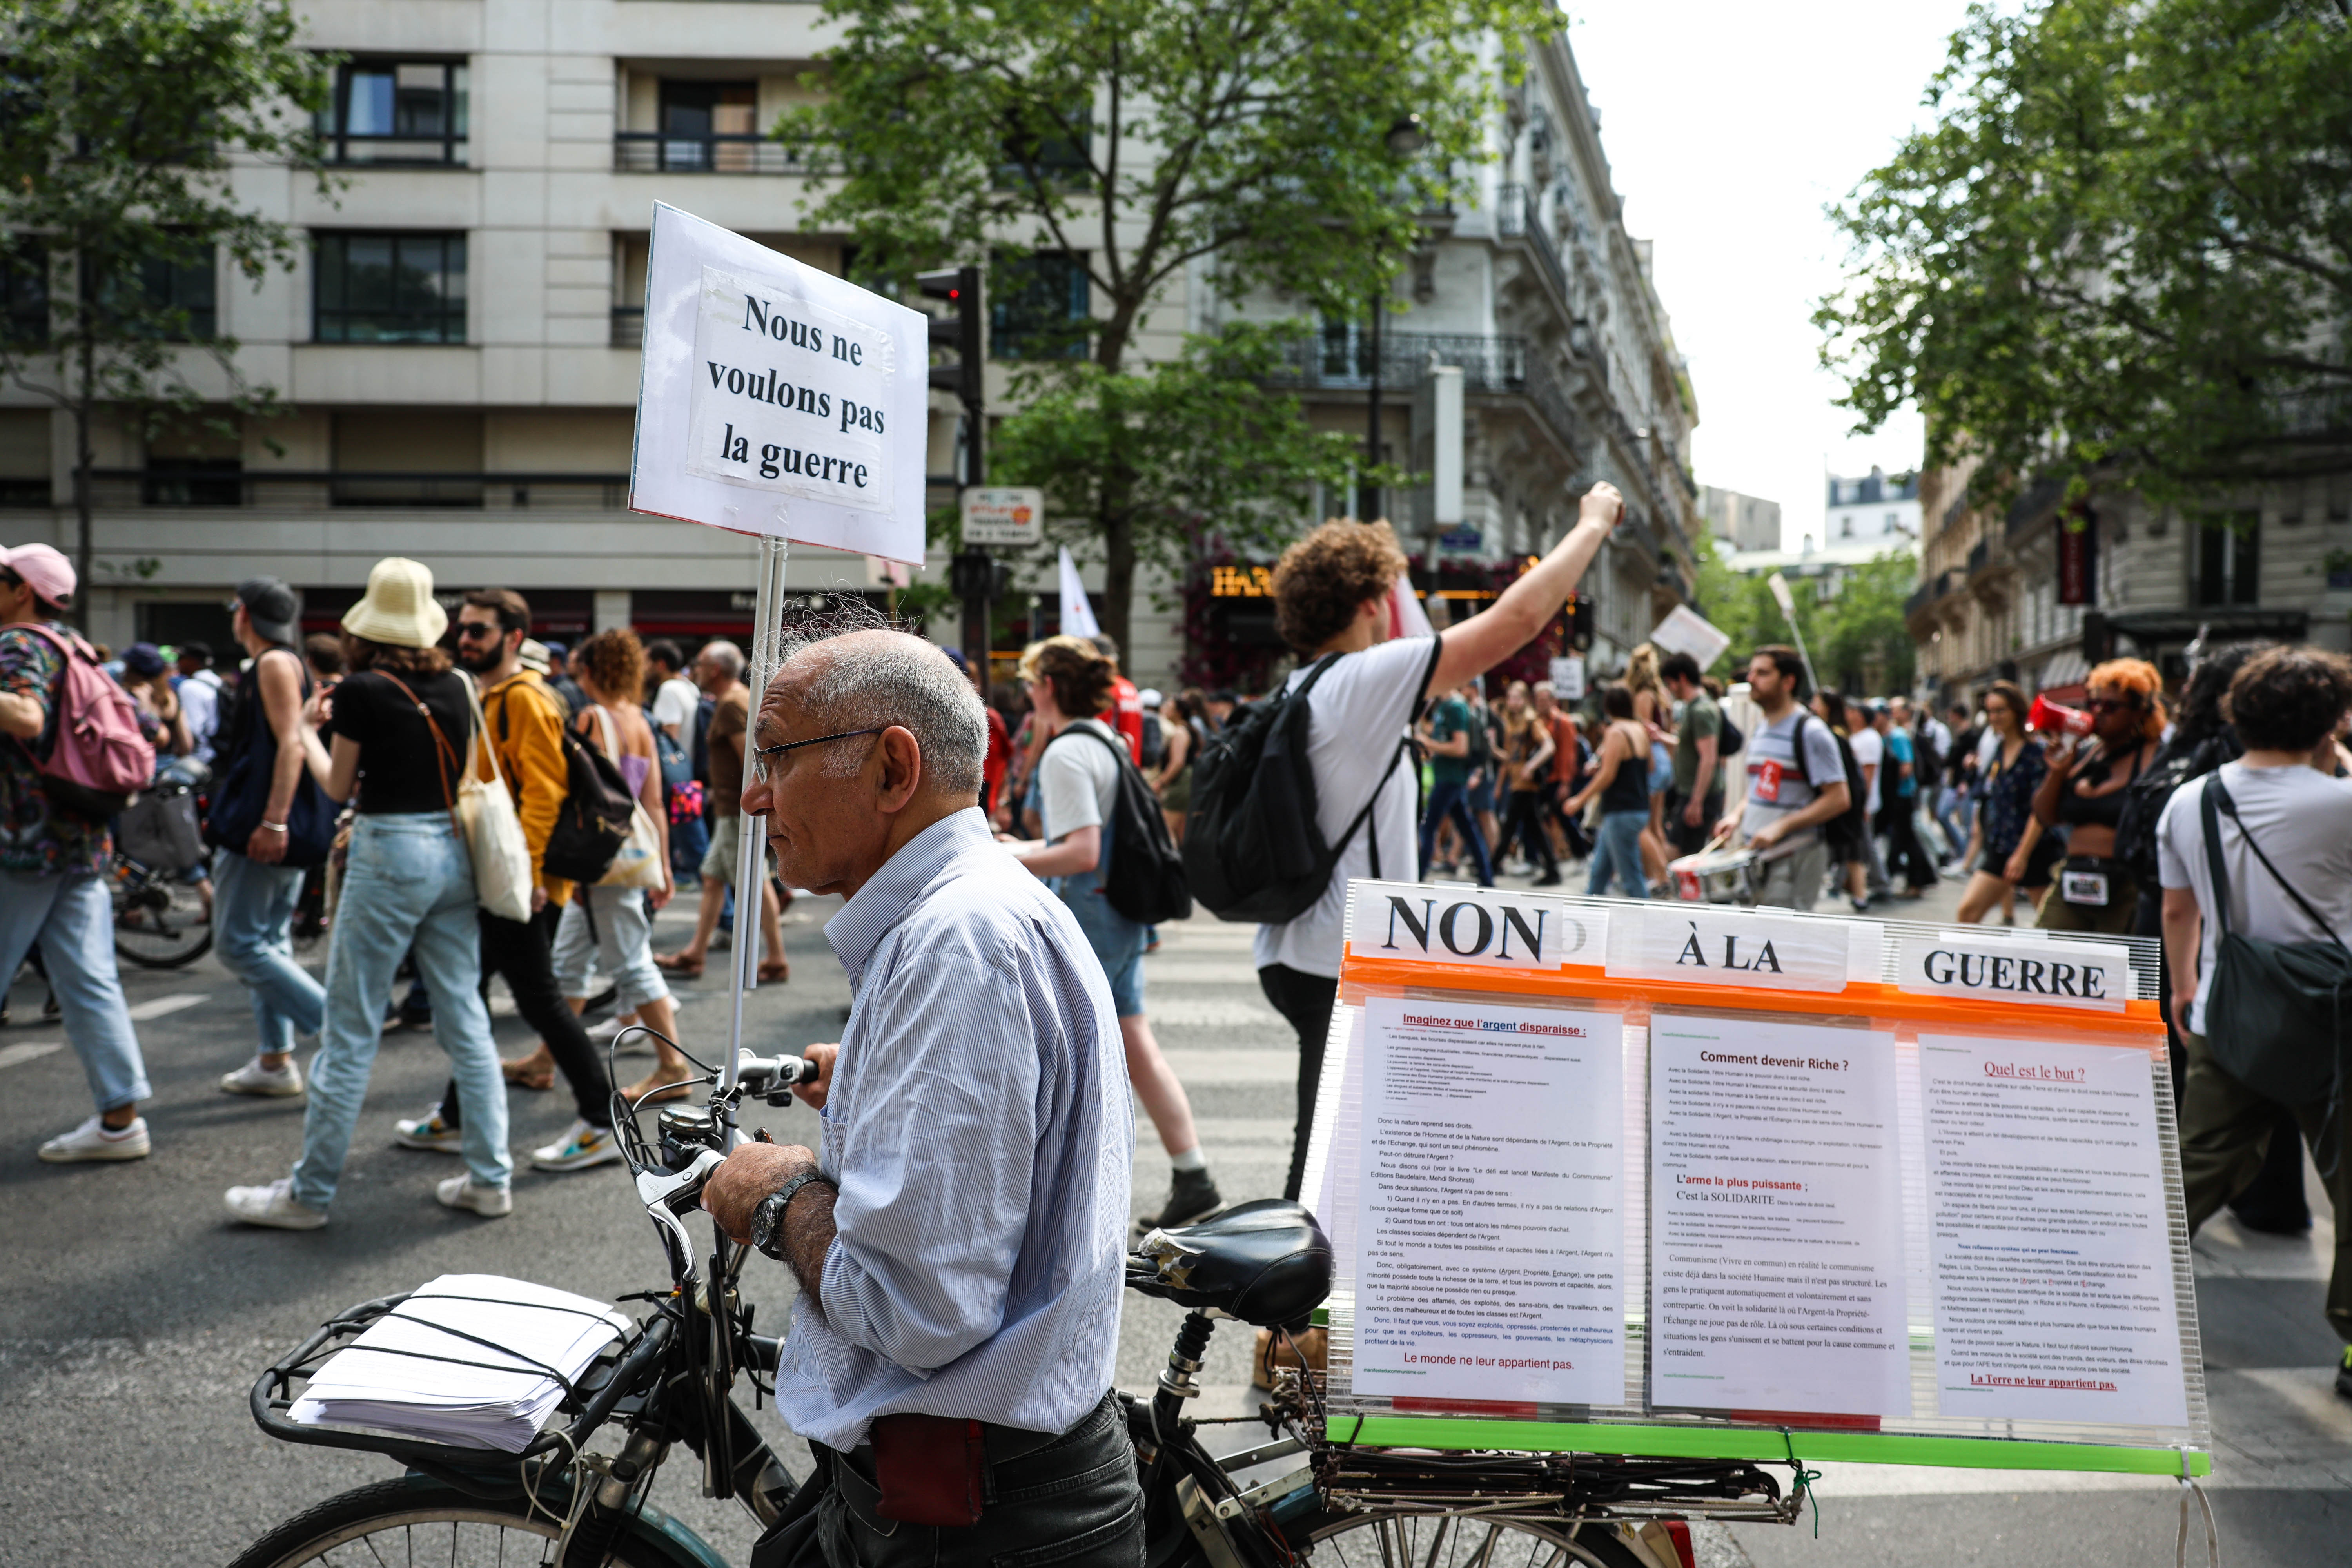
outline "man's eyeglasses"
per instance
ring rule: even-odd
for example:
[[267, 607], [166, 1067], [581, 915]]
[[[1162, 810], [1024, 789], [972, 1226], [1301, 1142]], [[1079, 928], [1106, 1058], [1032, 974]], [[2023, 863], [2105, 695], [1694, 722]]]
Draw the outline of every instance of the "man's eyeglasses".
[[768, 777], [770, 770], [769, 759], [801, 748], [845, 739], [882, 733], [888, 726], [876, 727], [830, 734], [802, 741], [753, 749], [754, 767], [757, 777], [763, 781]]

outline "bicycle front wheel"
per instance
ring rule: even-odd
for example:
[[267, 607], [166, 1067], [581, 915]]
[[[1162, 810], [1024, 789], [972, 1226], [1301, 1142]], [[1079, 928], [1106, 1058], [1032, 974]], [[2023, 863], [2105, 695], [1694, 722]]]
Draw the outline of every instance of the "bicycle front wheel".
[[115, 890], [115, 947], [119, 956], [143, 968], [164, 969], [184, 966], [210, 949], [214, 935], [205, 893], [196, 885], [173, 879], [152, 878], [142, 880], [119, 872]]
[[1313, 1537], [1308, 1561], [1317, 1568], [1392, 1568], [1402, 1563], [1421, 1568], [1643, 1568], [1642, 1562], [1604, 1527], [1589, 1525], [1572, 1532], [1567, 1527], [1458, 1515], [1372, 1515], [1349, 1517]]
[[[526, 1499], [478, 1500], [436, 1483], [397, 1479], [371, 1484], [329, 1499], [277, 1528], [234, 1561], [230, 1568], [299, 1568], [303, 1565], [431, 1563], [442, 1568], [552, 1568], [562, 1531], [560, 1522], [532, 1510]], [[675, 1568], [676, 1558], [644, 1539], [625, 1533], [614, 1542], [606, 1561], [616, 1568]], [[571, 1501], [570, 1490], [546, 1500], [559, 1508]]]

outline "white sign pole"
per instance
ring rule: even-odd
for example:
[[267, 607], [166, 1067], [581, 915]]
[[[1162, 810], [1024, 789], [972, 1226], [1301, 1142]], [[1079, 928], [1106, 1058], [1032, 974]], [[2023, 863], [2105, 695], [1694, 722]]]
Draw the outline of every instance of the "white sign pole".
[[[756, 987], [764, 923], [761, 918], [766, 854], [764, 818], [738, 808], [739, 853], [735, 893], [735, 930], [731, 954], [734, 974], [729, 1048], [721, 1070], [721, 1087], [729, 1091], [735, 1087], [742, 1047], [746, 995]], [[746, 795], [757, 781], [758, 768], [753, 735], [765, 689], [782, 664], [782, 626], [789, 540], [780, 534], [760, 536], [753, 643], [745, 674], [751, 698], [744, 732], [741, 789]]]
[[1816, 692], [1821, 689], [1795, 616], [1792, 595], [1784, 576], [1775, 571], [1768, 579], [1767, 585], [1787, 621], [1805, 668], [1809, 689]]

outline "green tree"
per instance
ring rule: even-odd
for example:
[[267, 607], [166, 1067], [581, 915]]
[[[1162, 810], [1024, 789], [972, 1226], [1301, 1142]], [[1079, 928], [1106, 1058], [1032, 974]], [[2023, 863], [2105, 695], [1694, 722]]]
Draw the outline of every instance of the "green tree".
[[[1348, 0], [1115, 0], [1078, 6], [1050, 0], [826, 0], [824, 15], [843, 34], [812, 82], [824, 95], [778, 127], [783, 138], [825, 151], [839, 171], [813, 206], [813, 216], [854, 236], [860, 266], [891, 277], [953, 258], [991, 258], [996, 299], [1054, 274], [1024, 258], [1076, 268], [1086, 284], [1086, 318], [1059, 342], [1034, 331], [1022, 347], [1046, 383], [1068, 374], [1065, 417], [1095, 426], [1066, 440], [1101, 466], [1056, 482], [1088, 495], [1107, 560], [1105, 626], [1125, 641], [1137, 562], [1151, 551], [1136, 528], [1168, 512], [1110, 436], [1126, 429], [1122, 377], [1152, 304], [1189, 272], [1211, 273], [1228, 294], [1270, 286], [1326, 311], [1351, 317], [1394, 274], [1427, 213], [1463, 195], [1498, 109], [1498, 87], [1521, 68], [1512, 40], [1559, 27], [1559, 14], [1541, 0], [1398, 0], [1368, 8]], [[1419, 149], [1390, 132], [1415, 114]]]
[[296, 19], [278, 0], [31, 0], [13, 7], [0, 95], [0, 232], [5, 235], [9, 315], [0, 332], [0, 373], [73, 416], [78, 575], [88, 584], [93, 562], [93, 426], [103, 408], [120, 408], [145, 427], [215, 403], [266, 409], [273, 395], [243, 378], [233, 338], [209, 334], [170, 286], [174, 274], [214, 275], [216, 254], [235, 275], [257, 279], [270, 266], [293, 264], [298, 231], [256, 213], [232, 188], [232, 165], [259, 161], [316, 169], [311, 118], [326, 103], [331, 60], [296, 46]]
[[[1821, 682], [1848, 692], [1881, 696], [1908, 691], [1915, 679], [1916, 650], [1908, 631], [1903, 605], [1917, 583], [1916, 557], [1904, 551], [1881, 555], [1843, 574], [1825, 599], [1821, 578], [1795, 578], [1789, 583], [1799, 630]], [[1732, 641], [1709, 672], [1727, 680], [1744, 679], [1745, 662], [1758, 646], [1790, 642], [1788, 620], [1770, 594], [1766, 574], [1737, 573], [1725, 562], [1717, 541], [1701, 542], [1696, 599], [1700, 612]]]
[[1834, 211], [1854, 247], [1846, 285], [1820, 308], [1824, 363], [1843, 374], [1863, 431], [1910, 404], [1927, 415], [1930, 464], [1979, 453], [1978, 499], [1990, 500], [2031, 474], [2129, 483], [2164, 500], [2216, 484], [2342, 468], [2352, 447], [2352, 9], [2346, 0], [2039, 0], [2024, 8], [1976, 5], [1927, 97], [1938, 115]]
[[[1217, 335], [1190, 337], [1181, 356], [1120, 372], [1087, 361], [1025, 388], [1030, 395], [994, 436], [994, 473], [1007, 483], [1039, 485], [1049, 492], [1049, 532], [1074, 545], [1117, 535], [1131, 542], [1132, 559], [1178, 577], [1212, 538], [1242, 557], [1265, 552], [1291, 535], [1314, 485], [1342, 486], [1355, 470], [1360, 449], [1351, 436], [1310, 428], [1295, 396], [1265, 384], [1304, 329], [1291, 324], [1278, 327], [1232, 325]], [[1126, 626], [1105, 626], [1126, 646]]]

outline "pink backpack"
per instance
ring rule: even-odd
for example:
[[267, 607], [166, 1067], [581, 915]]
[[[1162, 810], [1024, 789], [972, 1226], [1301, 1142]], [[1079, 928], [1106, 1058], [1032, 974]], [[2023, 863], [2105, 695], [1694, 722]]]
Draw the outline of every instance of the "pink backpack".
[[34, 623], [20, 627], [47, 639], [65, 656], [66, 665], [55, 691], [50, 749], [46, 758], [29, 746], [51, 804], [80, 816], [101, 819], [123, 810], [152, 781], [155, 765], [154, 750], [140, 731], [136, 706], [129, 693], [108, 676], [87, 642]]

